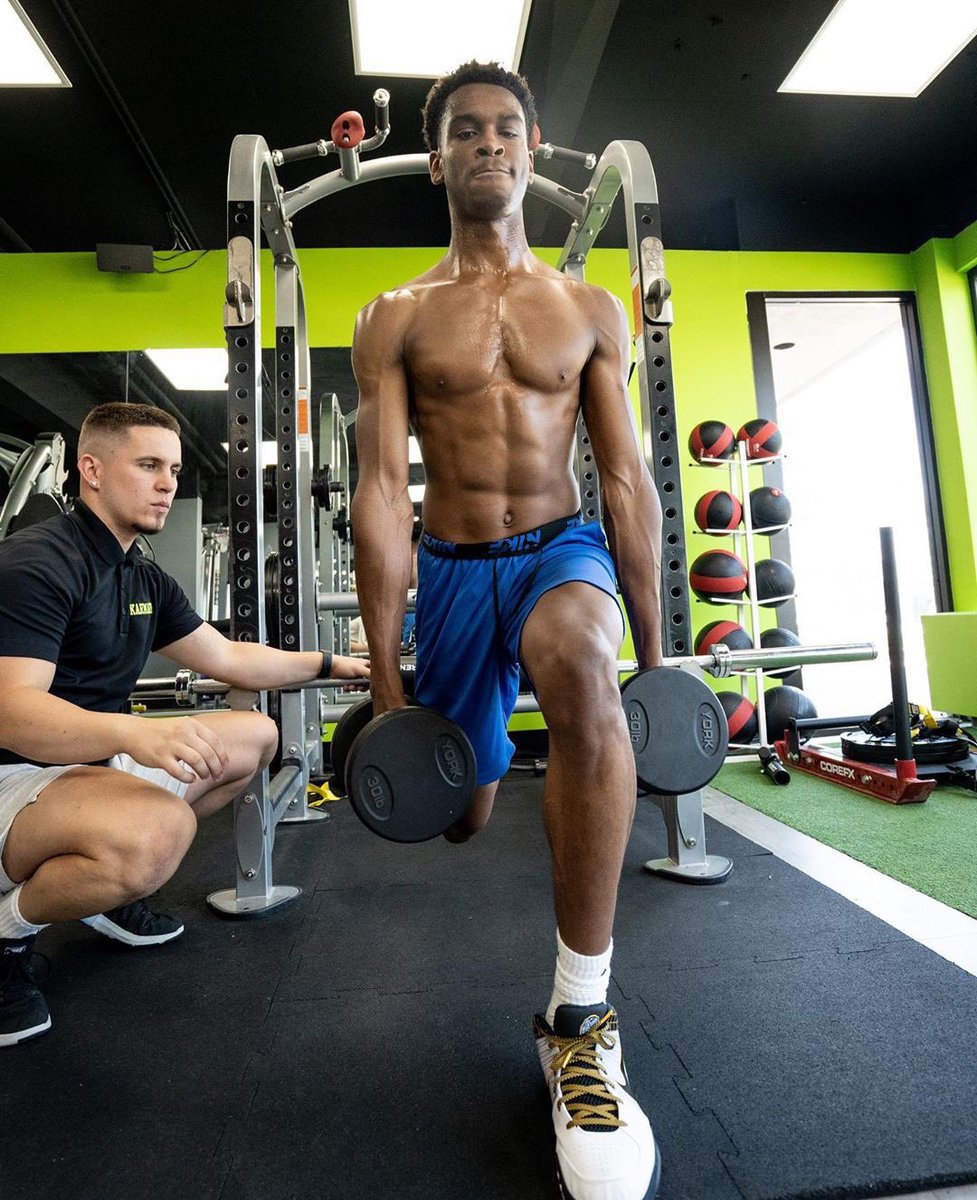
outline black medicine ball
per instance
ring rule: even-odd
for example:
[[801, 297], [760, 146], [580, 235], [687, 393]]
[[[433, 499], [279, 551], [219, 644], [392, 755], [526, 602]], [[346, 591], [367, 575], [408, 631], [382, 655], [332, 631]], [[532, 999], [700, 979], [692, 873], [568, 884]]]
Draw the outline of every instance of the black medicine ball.
[[753, 649], [753, 642], [746, 630], [742, 625], [732, 621], [722, 620], [712, 622], [699, 631], [694, 641], [694, 652], [698, 655], [708, 654], [716, 644], [725, 644], [730, 650], [740, 650]]
[[758, 561], [755, 568], [757, 594], [756, 599], [761, 606], [776, 607], [792, 598], [795, 588], [795, 581], [791, 568], [781, 560], [771, 558]]
[[733, 691], [716, 692], [716, 697], [725, 712], [729, 728], [729, 739], [731, 743], [749, 743], [756, 738], [758, 731], [758, 721], [755, 705], [745, 696]]
[[765, 692], [765, 712], [768, 743], [784, 737], [788, 718], [802, 719], [813, 718], [817, 716], [816, 708], [809, 696], [798, 688], [788, 685], [782, 685]]
[[776, 424], [763, 418], [756, 418], [744, 424], [737, 435], [737, 440], [747, 442], [747, 457], [751, 459], [767, 459], [775, 457], [780, 451], [782, 444], [782, 436]]
[[785, 526], [789, 522], [791, 515], [791, 504], [782, 491], [773, 487], [761, 487], [751, 491], [749, 497], [751, 521], [754, 529]]
[[746, 589], [747, 581], [746, 567], [737, 555], [728, 550], [716, 550], [701, 554], [694, 561], [690, 569], [689, 579], [692, 589], [700, 599], [734, 599], [740, 597]]
[[735, 435], [731, 427], [721, 421], [704, 421], [694, 427], [690, 434], [688, 444], [689, 450], [695, 460], [700, 463], [703, 459], [727, 459], [733, 456], [735, 445]]
[[696, 522], [700, 530], [721, 536], [737, 527], [742, 519], [742, 505], [738, 497], [727, 491], [718, 490], [708, 492], [700, 498], [696, 505], [694, 514]]
[[[760, 646], [764, 649], [775, 649], [796, 647], [801, 645], [801, 640], [793, 631], [780, 627], [774, 627], [763, 632], [760, 639]], [[785, 681], [798, 677], [800, 673], [798, 668], [775, 668], [766, 672], [769, 675], [776, 675]]]

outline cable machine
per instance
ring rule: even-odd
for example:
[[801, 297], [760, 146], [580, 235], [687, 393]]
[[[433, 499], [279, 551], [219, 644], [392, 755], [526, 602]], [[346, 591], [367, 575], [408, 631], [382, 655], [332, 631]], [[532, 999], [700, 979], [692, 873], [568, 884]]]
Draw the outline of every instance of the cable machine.
[[[237, 135], [232, 145], [227, 179], [228, 278], [225, 291], [224, 322], [229, 357], [228, 400], [229, 551], [231, 637], [240, 641], [265, 641], [270, 634], [285, 649], [316, 649], [320, 607], [331, 615], [340, 607], [337, 585], [349, 580], [349, 563], [332, 552], [326, 576], [333, 591], [318, 597], [315, 559], [309, 343], [301, 274], [292, 232], [292, 220], [309, 205], [354, 185], [429, 171], [426, 153], [362, 161], [362, 154], [382, 146], [389, 133], [389, 93], [379, 88], [374, 94], [375, 134], [367, 139], [362, 119], [355, 111], [342, 114], [332, 126], [331, 139], [273, 152], [260, 135]], [[578, 194], [536, 173], [527, 190], [566, 213], [572, 221], [557, 267], [583, 281], [587, 256], [622, 191], [625, 207], [643, 455], [659, 490], [663, 513], [662, 609], [663, 649], [666, 657], [690, 654], [691, 625], [679, 458], [669, 342], [672, 309], [665, 269], [657, 188], [651, 161], [643, 144], [616, 140], [599, 157], [545, 144], [535, 147], [536, 161], [553, 158], [576, 162], [592, 172], [588, 187]], [[312, 818], [305, 800], [309, 774], [322, 768], [320, 716], [335, 720], [345, 705], [315, 712], [316, 694], [299, 690], [281, 695], [282, 766], [272, 780], [265, 771], [234, 804], [237, 886], [207, 898], [219, 910], [244, 917], [295, 899], [300, 890], [273, 885], [271, 855], [277, 821]], [[275, 280], [275, 414], [278, 445], [277, 500], [279, 525], [277, 630], [269, 630], [264, 587], [264, 522], [260, 452], [263, 409], [261, 346], [261, 241], [271, 250]], [[668, 830], [669, 858], [648, 863], [648, 868], [698, 883], [725, 878], [731, 863], [705, 854], [701, 792], [658, 799]], [[600, 517], [599, 482], [585, 427], [580, 422], [577, 438], [577, 465], [584, 515], [589, 521]], [[339, 168], [286, 192], [275, 175], [277, 165], [337, 153]], [[328, 417], [333, 431], [337, 426], [336, 405]], [[321, 504], [322, 477], [315, 484]]]

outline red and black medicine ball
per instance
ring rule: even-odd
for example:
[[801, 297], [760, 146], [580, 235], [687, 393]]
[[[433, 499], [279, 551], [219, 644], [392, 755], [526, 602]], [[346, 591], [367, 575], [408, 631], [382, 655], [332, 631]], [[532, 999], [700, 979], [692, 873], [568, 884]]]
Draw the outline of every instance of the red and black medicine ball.
[[712, 622], [699, 631], [694, 641], [694, 652], [698, 655], [708, 654], [716, 644], [724, 644], [732, 650], [754, 649], [752, 640], [744, 627], [733, 621], [721, 620]]
[[742, 505], [739, 499], [731, 492], [720, 490], [708, 492], [699, 499], [694, 510], [695, 520], [700, 530], [720, 536], [735, 529], [742, 521]]
[[760, 487], [751, 491], [749, 496], [751, 522], [754, 529], [760, 529], [785, 526], [789, 522], [791, 515], [791, 504], [782, 491], [773, 487]]
[[733, 691], [716, 692], [716, 697], [725, 712], [729, 728], [729, 739], [731, 743], [748, 744], [756, 738], [758, 731], [758, 721], [755, 705], [745, 696]]
[[802, 719], [813, 718], [817, 716], [815, 705], [808, 695], [798, 688], [788, 685], [782, 685], [765, 692], [765, 712], [768, 743], [784, 737], [787, 721], [791, 718]]
[[776, 607], [792, 597], [795, 589], [794, 575], [790, 567], [781, 560], [771, 558], [758, 561], [755, 566], [757, 601], [761, 606]]
[[751, 459], [766, 459], [775, 457], [780, 451], [782, 444], [782, 438], [779, 427], [773, 422], [760, 417], [744, 423], [737, 436], [737, 440], [747, 442], [747, 457]]
[[700, 599], [734, 599], [740, 597], [746, 589], [747, 579], [746, 567], [737, 555], [728, 550], [716, 550], [703, 553], [694, 560], [690, 569], [690, 585]]
[[736, 439], [732, 428], [723, 422], [710, 420], [702, 422], [694, 427], [690, 434], [688, 444], [689, 450], [695, 460], [700, 463], [703, 459], [727, 459], [733, 456]]

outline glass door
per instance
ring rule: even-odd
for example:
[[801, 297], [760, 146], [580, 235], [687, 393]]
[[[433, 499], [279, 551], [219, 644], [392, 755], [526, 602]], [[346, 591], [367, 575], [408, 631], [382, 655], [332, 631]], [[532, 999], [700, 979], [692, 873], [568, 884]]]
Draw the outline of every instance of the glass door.
[[943, 532], [928, 407], [917, 349], [915, 313], [910, 296], [834, 297], [750, 295], [749, 304], [760, 414], [776, 421], [783, 435], [782, 488], [793, 508], [790, 528], [771, 540], [771, 555], [790, 562], [796, 582], [796, 600], [775, 611], [773, 623], [793, 627], [804, 645], [872, 641], [879, 647], [879, 659], [870, 663], [834, 664], [804, 668], [802, 685], [822, 717], [871, 713], [891, 700], [879, 535], [880, 526], [894, 527], [909, 699], [930, 704], [920, 616], [948, 608]]

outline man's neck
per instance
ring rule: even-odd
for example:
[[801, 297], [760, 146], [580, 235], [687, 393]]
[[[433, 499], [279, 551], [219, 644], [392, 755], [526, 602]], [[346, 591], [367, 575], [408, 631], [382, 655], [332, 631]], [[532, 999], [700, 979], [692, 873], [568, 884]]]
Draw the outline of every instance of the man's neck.
[[118, 541], [124, 553], [127, 553], [135, 541], [137, 536], [136, 532], [130, 530], [120, 531], [104, 512], [96, 505], [91, 504], [80, 498], [80, 502], [95, 516]]
[[534, 258], [527, 241], [521, 212], [514, 217], [496, 221], [478, 221], [453, 219], [451, 242], [445, 258], [446, 264], [459, 274], [465, 273], [504, 274], [527, 269]]

